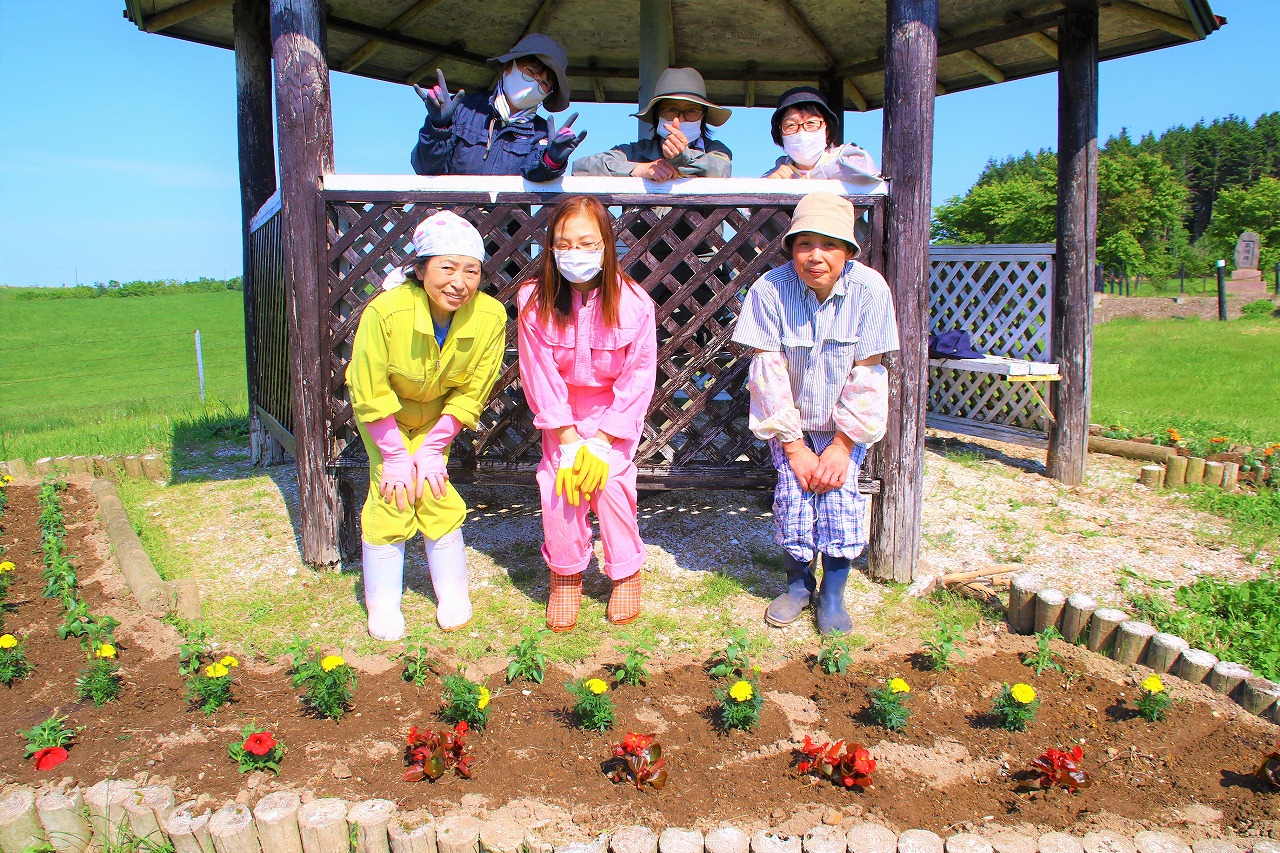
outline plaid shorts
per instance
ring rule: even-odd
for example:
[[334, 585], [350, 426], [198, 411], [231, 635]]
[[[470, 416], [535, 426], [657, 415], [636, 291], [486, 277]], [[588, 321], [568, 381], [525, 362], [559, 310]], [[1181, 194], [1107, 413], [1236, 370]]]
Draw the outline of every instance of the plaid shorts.
[[[780, 441], [772, 438], [769, 442], [772, 462], [777, 472], [773, 509], [777, 526], [775, 541], [791, 556], [803, 562], [812, 561], [816, 551], [832, 556], [853, 559], [860, 555], [867, 543], [868, 536], [870, 499], [858, 491], [858, 472], [867, 451], [866, 445], [855, 444], [850, 455], [849, 471], [844, 486], [824, 494], [816, 494], [802, 490], [788, 462]], [[821, 454], [833, 441], [835, 432], [805, 432], [804, 441], [816, 453]]]

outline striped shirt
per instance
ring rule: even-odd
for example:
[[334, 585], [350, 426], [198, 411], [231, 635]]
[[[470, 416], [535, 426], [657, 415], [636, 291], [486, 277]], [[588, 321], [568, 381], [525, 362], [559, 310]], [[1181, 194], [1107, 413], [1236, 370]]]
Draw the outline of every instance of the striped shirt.
[[832, 411], [856, 361], [899, 349], [899, 338], [890, 290], [884, 278], [873, 269], [851, 259], [825, 302], [819, 302], [811, 289], [803, 283], [791, 262], [771, 270], [749, 288], [733, 333], [733, 341], [754, 349], [785, 354], [793, 399], [800, 412], [802, 428], [807, 431], [833, 431]]

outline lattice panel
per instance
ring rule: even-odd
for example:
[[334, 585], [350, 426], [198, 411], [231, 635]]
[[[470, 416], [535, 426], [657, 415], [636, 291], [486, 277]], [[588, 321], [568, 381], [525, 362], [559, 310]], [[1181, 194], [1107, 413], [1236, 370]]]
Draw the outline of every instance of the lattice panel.
[[288, 326], [288, 291], [285, 278], [283, 249], [281, 241], [281, 215], [279, 211], [253, 232], [250, 238], [252, 274], [246, 278], [245, 285], [251, 289], [254, 328], [250, 330], [255, 357], [255, 399], [251, 402], [259, 406], [287, 429], [292, 430], [292, 387], [290, 375], [291, 347]]
[[[787, 260], [779, 245], [797, 197], [677, 197], [599, 196], [614, 217], [621, 265], [655, 298], [659, 346], [656, 390], [635, 462], [641, 466], [709, 469], [726, 475], [769, 467], [767, 449], [747, 429], [748, 394], [745, 389], [748, 360], [730, 338], [745, 289], [765, 272]], [[410, 236], [419, 221], [439, 209], [449, 209], [472, 222], [485, 238], [487, 255], [482, 288], [508, 306], [512, 318], [517, 286], [540, 266], [539, 245], [557, 195], [499, 196], [497, 204], [482, 196], [453, 193], [420, 193], [401, 199], [366, 198], [328, 190], [328, 285], [330, 370], [327, 391], [331, 463], [346, 464], [363, 456], [344, 382], [353, 336], [364, 304], [377, 293], [383, 276], [408, 258]], [[510, 322], [504, 368], [476, 434], [466, 436], [454, 447], [455, 459], [481, 467], [536, 464], [541, 443], [521, 391], [515, 349], [516, 325]], [[883, 197], [854, 198], [873, 237], [862, 260], [882, 270]]]
[[1053, 277], [1053, 255], [1009, 257], [934, 258], [931, 263], [929, 312], [931, 333], [956, 328], [968, 331], [975, 347], [990, 354], [1047, 362], [1053, 360], [1050, 338]]
[[933, 366], [930, 371], [929, 402], [928, 411], [969, 420], [1042, 432], [1047, 430], [1048, 422], [1041, 395], [1047, 383], [1012, 382], [1002, 376]]

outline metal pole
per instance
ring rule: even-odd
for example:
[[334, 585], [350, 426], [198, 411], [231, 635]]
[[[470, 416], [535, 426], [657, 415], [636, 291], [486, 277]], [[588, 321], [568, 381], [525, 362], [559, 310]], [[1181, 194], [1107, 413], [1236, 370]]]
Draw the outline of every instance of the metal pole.
[[1180, 293], [1185, 295], [1186, 291], [1185, 283], [1186, 277], [1186, 268], [1185, 263], [1181, 264], [1179, 273], [1180, 279]]
[[201, 402], [205, 403], [205, 381], [203, 365], [200, 330], [196, 330], [194, 335], [195, 339], [195, 347], [197, 366], [199, 385], [199, 390]]
[[1274, 265], [1275, 285], [1275, 294], [1280, 296], [1280, 262], [1278, 262]]
[[1216, 263], [1218, 288], [1217, 292], [1218, 308], [1218, 320], [1226, 321], [1227, 317], [1225, 278], [1225, 260], [1218, 260]]

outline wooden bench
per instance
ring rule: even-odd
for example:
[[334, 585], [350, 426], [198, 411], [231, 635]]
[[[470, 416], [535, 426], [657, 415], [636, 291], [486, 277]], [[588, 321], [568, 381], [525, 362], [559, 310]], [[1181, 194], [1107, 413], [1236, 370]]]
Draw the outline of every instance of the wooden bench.
[[[1038, 403], [1039, 415], [1053, 423], [1054, 418], [1036, 383], [1058, 381], [1062, 378], [1057, 364], [990, 355], [979, 358], [930, 358], [930, 367], [944, 370], [961, 371], [975, 375], [998, 376], [1011, 385], [1016, 384]], [[926, 415], [926, 427], [1039, 448], [1047, 448], [1047, 433], [1037, 430], [929, 411]]]

